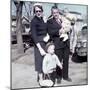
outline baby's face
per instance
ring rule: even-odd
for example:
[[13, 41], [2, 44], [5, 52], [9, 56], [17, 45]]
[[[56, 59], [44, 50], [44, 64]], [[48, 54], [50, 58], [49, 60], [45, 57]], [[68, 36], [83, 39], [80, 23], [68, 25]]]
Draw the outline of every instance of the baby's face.
[[54, 53], [55, 49], [54, 51], [55, 47], [54, 45], [50, 45], [48, 48], [47, 52], [51, 54], [55, 54]]
[[70, 23], [68, 22], [63, 22], [62, 25], [62, 30], [66, 31], [70, 29], [71, 27]]
[[65, 22], [65, 20], [62, 24], [63, 28], [67, 28], [71, 25], [70, 24], [69, 22]]

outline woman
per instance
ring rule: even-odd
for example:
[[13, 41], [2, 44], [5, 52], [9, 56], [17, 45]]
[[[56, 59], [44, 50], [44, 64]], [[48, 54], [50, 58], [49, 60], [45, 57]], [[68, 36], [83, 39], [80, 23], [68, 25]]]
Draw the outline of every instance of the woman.
[[[56, 83], [60, 83], [61, 79], [61, 77], [65, 80], [70, 81], [71, 81], [71, 80], [68, 75], [68, 68], [69, 54], [69, 48], [70, 44], [69, 46], [69, 40], [63, 41], [63, 38], [60, 38], [59, 33], [60, 31], [62, 34], [61, 27], [62, 29], [62, 25], [63, 19], [62, 21], [61, 17], [59, 13], [59, 9], [57, 7], [53, 6], [51, 10], [52, 17], [47, 21], [48, 28], [48, 32], [52, 41], [54, 42], [55, 46], [55, 52], [57, 56], [58, 56], [60, 61], [64, 60], [63, 61], [63, 65], [62, 76], [59, 76], [58, 78], [58, 82]], [[61, 71], [57, 69], [57, 73], [59, 74], [60, 72]]]
[[46, 53], [44, 49], [45, 49], [46, 41], [47, 41], [46, 38], [47, 40], [46, 34], [47, 36], [47, 27], [46, 23], [43, 18], [43, 9], [41, 4], [38, 3], [34, 5], [34, 10], [33, 8], [34, 16], [34, 17], [31, 22], [31, 32], [33, 40], [35, 45], [34, 49], [35, 53], [35, 69], [38, 73], [38, 78], [39, 76], [38, 80], [42, 80], [43, 76], [42, 78], [43, 75], [41, 74], [43, 73], [42, 70], [42, 65], [43, 57]]

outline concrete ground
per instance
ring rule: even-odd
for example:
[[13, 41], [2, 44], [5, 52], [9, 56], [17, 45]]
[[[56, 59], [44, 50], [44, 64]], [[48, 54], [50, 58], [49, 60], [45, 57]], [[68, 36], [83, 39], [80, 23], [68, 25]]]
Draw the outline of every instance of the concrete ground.
[[[23, 56], [21, 56], [17, 55], [17, 51], [14, 47], [11, 51], [11, 62], [12, 60], [11, 67], [11, 77], [12, 75], [11, 80], [12, 89], [25, 88], [35, 88], [40, 87], [37, 82], [37, 74], [34, 69], [34, 53], [33, 48], [28, 49]], [[55, 84], [55, 86], [61, 86], [76, 85], [84, 85], [88, 84], [88, 80], [86, 79], [88, 79], [87, 74], [88, 73], [87, 70], [88, 65], [87, 62], [79, 63], [71, 62], [73, 61], [69, 60], [69, 75], [72, 80], [72, 82], [68, 82], [64, 80], [62, 80], [61, 84]]]

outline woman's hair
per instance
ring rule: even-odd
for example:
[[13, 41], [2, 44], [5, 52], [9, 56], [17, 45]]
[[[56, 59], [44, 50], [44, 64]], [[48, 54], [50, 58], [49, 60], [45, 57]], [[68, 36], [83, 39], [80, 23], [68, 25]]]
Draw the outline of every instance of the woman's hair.
[[35, 5], [33, 9], [33, 13], [35, 13], [35, 7], [36, 7], [40, 8], [43, 13], [43, 7], [40, 5]]

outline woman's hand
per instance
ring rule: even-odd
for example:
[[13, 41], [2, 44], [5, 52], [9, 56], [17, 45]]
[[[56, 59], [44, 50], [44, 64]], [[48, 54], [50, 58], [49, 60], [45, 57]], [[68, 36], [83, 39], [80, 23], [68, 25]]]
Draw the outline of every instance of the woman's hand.
[[40, 43], [37, 43], [36, 45], [39, 50], [41, 55], [44, 56], [46, 53], [42, 47], [41, 47]]
[[43, 56], [46, 55], [46, 51], [45, 53], [44, 49], [40, 48], [39, 50], [41, 55]]

